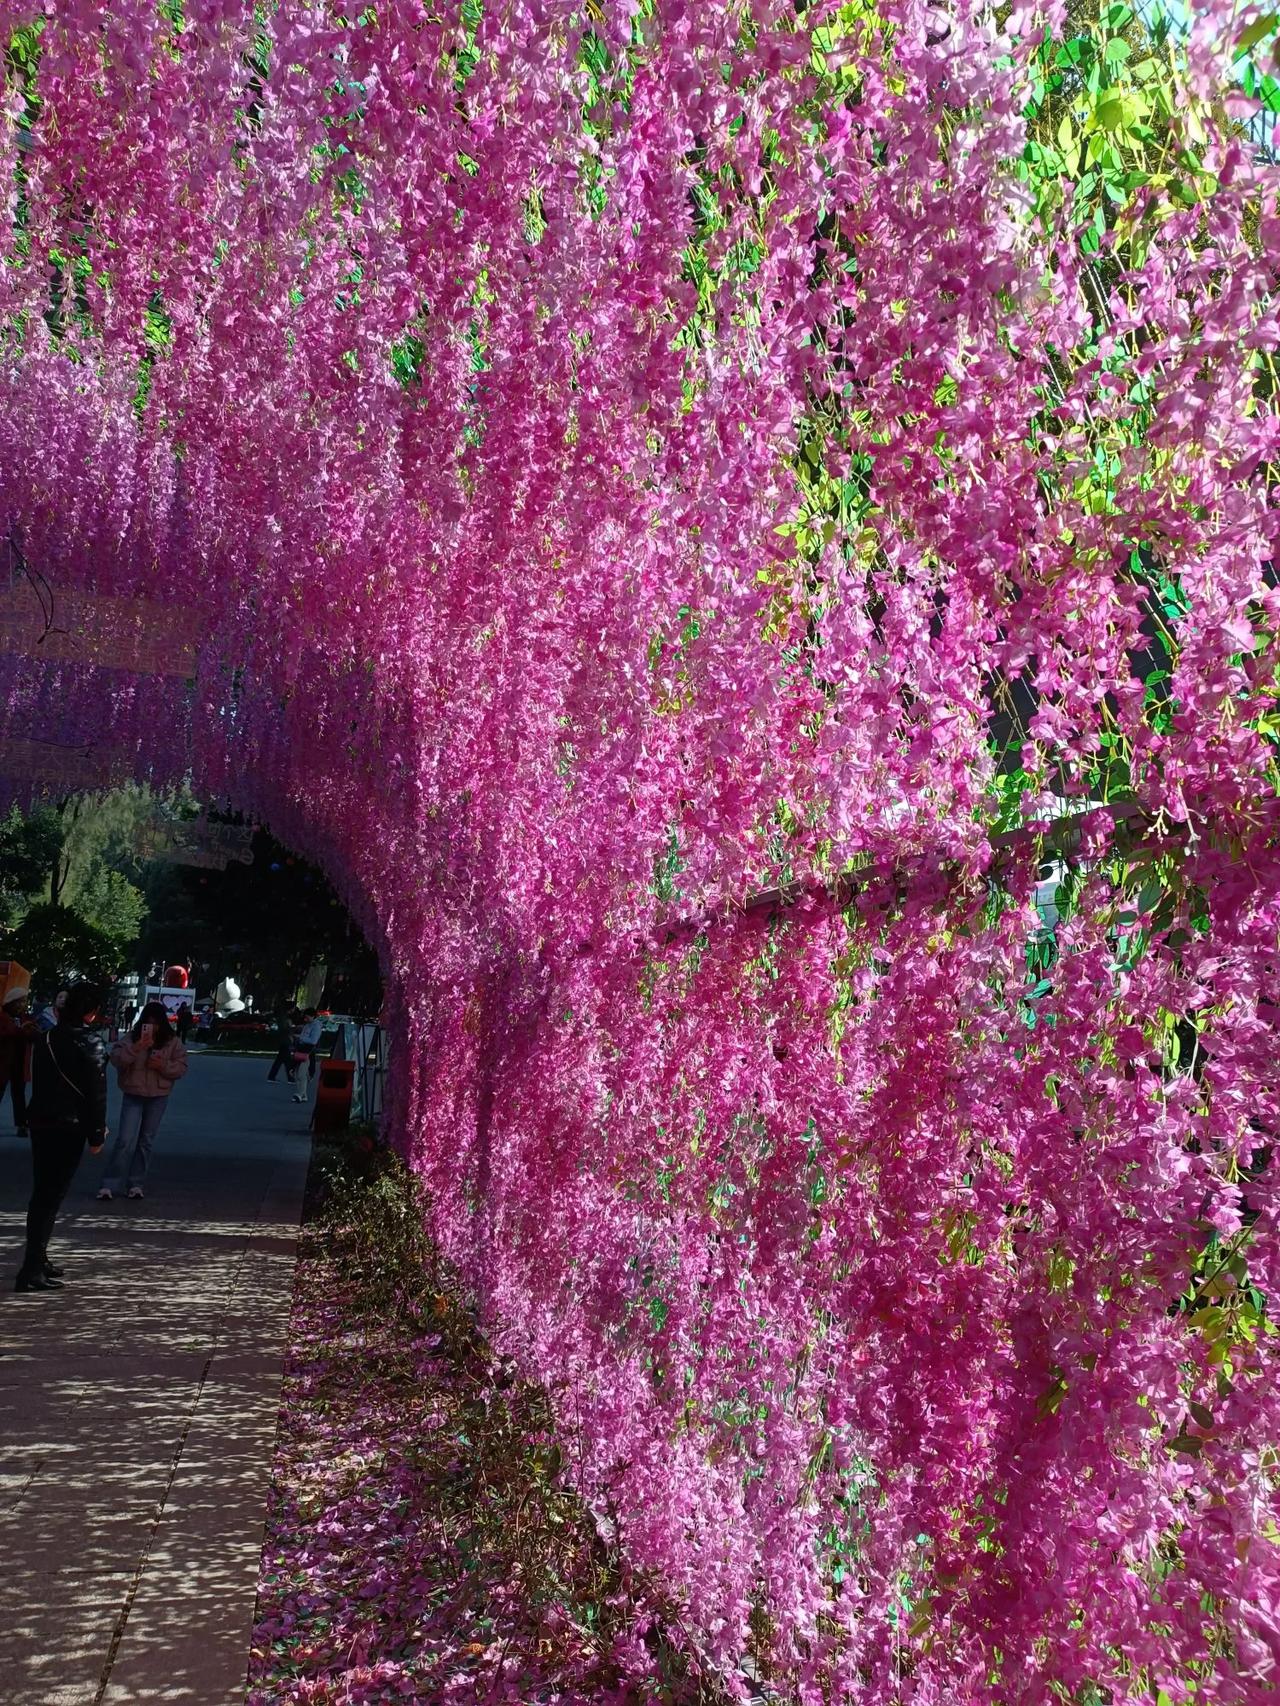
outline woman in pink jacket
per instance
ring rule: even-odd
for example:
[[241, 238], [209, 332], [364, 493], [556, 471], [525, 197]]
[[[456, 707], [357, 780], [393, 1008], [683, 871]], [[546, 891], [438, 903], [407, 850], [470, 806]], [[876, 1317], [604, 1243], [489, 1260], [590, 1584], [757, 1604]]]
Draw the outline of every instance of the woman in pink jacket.
[[99, 1200], [109, 1200], [126, 1186], [129, 1199], [143, 1198], [141, 1184], [173, 1083], [187, 1072], [187, 1052], [171, 1027], [165, 1008], [158, 1002], [148, 1002], [131, 1031], [113, 1046], [110, 1058], [117, 1068], [122, 1092], [122, 1106], [118, 1134], [112, 1148], [98, 1194]]

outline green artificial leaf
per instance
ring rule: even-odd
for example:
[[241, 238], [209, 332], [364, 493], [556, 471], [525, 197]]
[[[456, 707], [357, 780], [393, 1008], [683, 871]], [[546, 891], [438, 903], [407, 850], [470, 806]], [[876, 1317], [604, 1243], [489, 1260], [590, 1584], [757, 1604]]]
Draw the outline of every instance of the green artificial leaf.
[[1118, 95], [1109, 95], [1099, 102], [1094, 112], [1094, 121], [1101, 130], [1112, 132], [1124, 130], [1146, 116], [1147, 104], [1144, 98], [1131, 92]]
[[1238, 40], [1235, 58], [1238, 60], [1246, 56], [1255, 45], [1274, 30], [1280, 19], [1280, 13], [1268, 12], [1259, 17], [1244, 30]]
[[1202, 1451], [1202, 1441], [1197, 1437], [1180, 1435], [1168, 1441], [1169, 1449], [1190, 1456], [1200, 1456]]

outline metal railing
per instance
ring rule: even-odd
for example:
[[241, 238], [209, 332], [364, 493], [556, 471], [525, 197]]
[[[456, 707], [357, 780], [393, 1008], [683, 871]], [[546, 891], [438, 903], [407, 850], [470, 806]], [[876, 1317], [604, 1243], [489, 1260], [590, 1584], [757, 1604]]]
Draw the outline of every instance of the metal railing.
[[387, 1032], [378, 1024], [345, 1022], [339, 1025], [329, 1049], [330, 1058], [352, 1060], [355, 1064], [351, 1119], [377, 1123], [381, 1117], [383, 1106], [383, 1090], [387, 1068]]

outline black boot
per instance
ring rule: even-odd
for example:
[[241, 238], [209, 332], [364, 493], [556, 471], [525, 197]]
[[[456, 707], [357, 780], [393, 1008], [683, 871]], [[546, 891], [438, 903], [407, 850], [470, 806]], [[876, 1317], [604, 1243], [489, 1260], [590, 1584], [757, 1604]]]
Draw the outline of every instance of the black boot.
[[65, 1270], [61, 1267], [51, 1263], [46, 1258], [41, 1267], [41, 1272], [46, 1279], [62, 1281]]
[[33, 1272], [20, 1271], [15, 1280], [14, 1291], [21, 1293], [63, 1290], [63, 1282], [59, 1279], [47, 1276], [41, 1271], [37, 1270]]

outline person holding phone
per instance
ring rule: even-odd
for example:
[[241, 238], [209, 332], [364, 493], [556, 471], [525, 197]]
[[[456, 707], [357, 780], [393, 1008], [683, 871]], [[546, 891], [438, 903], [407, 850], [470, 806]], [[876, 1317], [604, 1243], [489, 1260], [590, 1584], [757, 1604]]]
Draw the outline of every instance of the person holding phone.
[[106, 1138], [106, 1055], [101, 1038], [94, 1028], [102, 993], [91, 985], [78, 985], [69, 990], [59, 1025], [41, 1035], [32, 1047], [32, 1075], [29, 1114], [33, 1175], [33, 1187], [26, 1220], [26, 1248], [14, 1289], [21, 1293], [57, 1290], [62, 1287], [62, 1269], [49, 1262], [48, 1245], [58, 1213], [87, 1144], [91, 1154], [101, 1154]]
[[129, 1199], [143, 1199], [142, 1183], [173, 1084], [187, 1072], [187, 1050], [174, 1033], [163, 1004], [153, 1000], [144, 1006], [135, 1026], [113, 1046], [110, 1057], [117, 1070], [122, 1093], [120, 1124], [98, 1192], [98, 1199], [110, 1201], [117, 1192], [127, 1189]]

